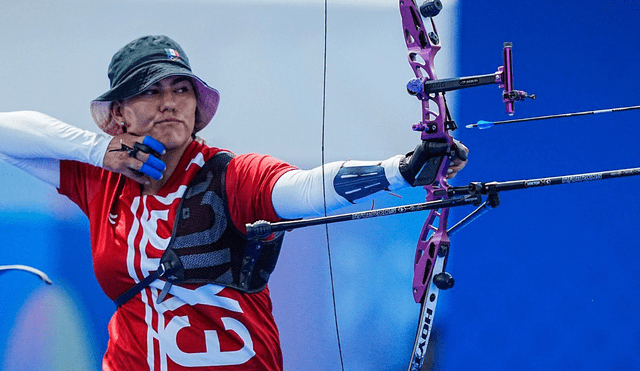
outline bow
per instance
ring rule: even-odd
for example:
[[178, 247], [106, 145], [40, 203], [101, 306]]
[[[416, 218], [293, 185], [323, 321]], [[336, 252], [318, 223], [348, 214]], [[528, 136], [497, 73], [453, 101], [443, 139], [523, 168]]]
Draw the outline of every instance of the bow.
[[[640, 175], [640, 168], [556, 177], [504, 182], [473, 183], [465, 187], [451, 187], [446, 180], [446, 173], [453, 155], [450, 150], [447, 155], [436, 158], [421, 172], [420, 181], [427, 193], [426, 203], [313, 219], [275, 223], [260, 222], [247, 226], [247, 232], [257, 238], [268, 235], [273, 232], [320, 224], [394, 214], [411, 211], [431, 210], [420, 233], [416, 250], [414, 265], [413, 293], [415, 301], [421, 304], [418, 327], [409, 367], [409, 371], [422, 369], [430, 335], [438, 297], [440, 290], [451, 288], [454, 283], [453, 277], [445, 271], [450, 247], [449, 237], [462, 227], [499, 203], [498, 192], [525, 188]], [[515, 102], [529, 98], [534, 100], [536, 96], [514, 88], [513, 80], [512, 45], [505, 42], [502, 55], [503, 64], [494, 72], [483, 75], [443, 79], [438, 79], [434, 64], [434, 59], [441, 46], [433, 18], [442, 10], [441, 0], [427, 1], [419, 7], [414, 0], [400, 0], [399, 5], [405, 41], [408, 51], [408, 61], [416, 77], [407, 84], [407, 91], [421, 102], [422, 120], [411, 128], [421, 133], [421, 139], [445, 143], [451, 148], [453, 141], [451, 133], [457, 127], [447, 108], [445, 93], [463, 88], [495, 84], [502, 90], [502, 99], [505, 104], [507, 114], [513, 115]], [[467, 217], [453, 227], [448, 227], [449, 207], [480, 203], [479, 207]], [[486, 202], [481, 203], [480, 195], [488, 196]], [[423, 16], [427, 21], [427, 30]]]
[[[407, 91], [421, 101], [422, 111], [422, 121], [411, 128], [415, 131], [420, 131], [422, 141], [446, 141], [450, 149], [454, 141], [450, 132], [457, 128], [450, 114], [445, 97], [447, 91], [488, 84], [498, 84], [503, 91], [502, 97], [506, 107], [507, 114], [514, 115], [514, 102], [529, 98], [535, 99], [535, 95], [530, 95], [523, 91], [515, 90], [513, 86], [512, 57], [512, 43], [505, 43], [503, 51], [503, 65], [494, 73], [484, 75], [438, 80], [434, 60], [441, 47], [440, 40], [433, 18], [438, 15], [442, 8], [441, 0], [425, 1], [419, 8], [414, 0], [400, 0], [399, 4], [405, 41], [408, 51], [408, 61], [416, 77], [408, 82]], [[409, 370], [414, 371], [422, 368], [432, 327], [439, 291], [451, 288], [454, 283], [453, 277], [445, 271], [450, 245], [449, 235], [447, 231], [449, 207], [431, 210], [420, 233], [417, 245], [414, 264], [413, 295], [416, 302], [421, 304], [418, 329], [410, 361]], [[450, 150], [450, 154], [434, 159], [427, 166], [437, 169], [435, 180], [425, 175], [416, 185], [423, 185], [427, 193], [426, 201], [445, 200], [449, 197], [449, 186], [446, 177], [452, 155]], [[422, 17], [430, 19], [431, 31], [426, 30]], [[497, 206], [497, 201], [494, 197], [492, 204]], [[421, 174], [427, 174], [426, 167]]]

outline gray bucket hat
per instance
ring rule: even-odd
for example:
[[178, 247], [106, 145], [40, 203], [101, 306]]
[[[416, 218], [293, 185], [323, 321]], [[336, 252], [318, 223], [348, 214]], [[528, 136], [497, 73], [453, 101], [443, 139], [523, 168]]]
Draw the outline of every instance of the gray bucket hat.
[[166, 36], [145, 36], [131, 42], [117, 52], [113, 57], [109, 66], [108, 75], [110, 82], [110, 90], [92, 101], [90, 108], [92, 117], [100, 129], [111, 135], [117, 135], [123, 133], [122, 127], [112, 119], [110, 111], [112, 102], [118, 100], [129, 98], [141, 93], [157, 82], [167, 77], [177, 75], [191, 77], [196, 91], [197, 103], [197, 113], [195, 125], [195, 132], [200, 131], [208, 124], [215, 114], [219, 103], [219, 94], [217, 90], [208, 86], [205, 82], [192, 73], [188, 58], [182, 48], [174, 41]]

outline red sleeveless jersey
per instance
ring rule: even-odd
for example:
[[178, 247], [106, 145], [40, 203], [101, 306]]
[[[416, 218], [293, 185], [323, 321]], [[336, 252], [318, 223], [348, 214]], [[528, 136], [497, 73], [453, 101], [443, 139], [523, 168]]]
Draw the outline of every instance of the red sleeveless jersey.
[[[103, 362], [103, 370], [202, 370], [249, 371], [282, 370], [282, 358], [278, 332], [273, 316], [268, 287], [259, 293], [246, 294], [214, 284], [173, 286], [168, 297], [159, 305], [155, 301], [165, 282], [158, 279], [147, 288], [117, 309], [109, 324], [109, 343]], [[220, 150], [193, 141], [184, 153], [178, 166], [165, 185], [154, 195], [142, 195], [140, 185], [133, 180], [91, 165], [73, 161], [61, 161], [60, 192], [77, 204], [89, 218], [94, 271], [103, 291], [113, 300], [158, 267], [159, 261], [170, 240], [177, 208], [188, 184], [205, 162]], [[274, 184], [281, 175], [294, 168], [269, 156], [248, 154], [236, 157], [229, 163], [226, 173], [227, 204], [232, 221], [240, 231], [245, 231], [244, 224], [262, 219], [272, 221], [279, 220], [270, 201]]]

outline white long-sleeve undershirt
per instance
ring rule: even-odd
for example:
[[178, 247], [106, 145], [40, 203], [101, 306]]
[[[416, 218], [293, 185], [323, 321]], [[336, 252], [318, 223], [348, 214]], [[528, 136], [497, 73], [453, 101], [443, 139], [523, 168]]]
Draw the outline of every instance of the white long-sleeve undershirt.
[[13, 112], [0, 113], [0, 158], [5, 161], [56, 187], [60, 186], [60, 160], [74, 160], [101, 167], [108, 145], [112, 138], [105, 134], [99, 134], [80, 129], [44, 114], [32, 111], [19, 111]]
[[[98, 134], [75, 127], [42, 113], [31, 111], [12, 112], [0, 113], [0, 159], [13, 165], [57, 188], [60, 186], [60, 160], [74, 160], [101, 167], [108, 146], [112, 137], [105, 134]], [[384, 161], [357, 161], [335, 162], [309, 170], [292, 170], [281, 176], [275, 184], [272, 194], [272, 200], [275, 211], [281, 218], [290, 219], [321, 215], [324, 211], [323, 170], [324, 176], [327, 211], [333, 211], [352, 203], [337, 193], [334, 187], [334, 179], [342, 167], [380, 165], [384, 170], [385, 176], [389, 182], [388, 189], [392, 191], [409, 186], [399, 173], [399, 163], [402, 156], [396, 156]], [[358, 200], [359, 202], [371, 199], [372, 195]]]

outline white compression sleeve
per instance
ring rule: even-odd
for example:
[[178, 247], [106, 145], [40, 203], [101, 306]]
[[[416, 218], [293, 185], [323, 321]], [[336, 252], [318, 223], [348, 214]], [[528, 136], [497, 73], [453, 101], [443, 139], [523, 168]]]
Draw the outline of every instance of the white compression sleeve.
[[60, 160], [52, 159], [18, 159], [6, 156], [0, 153], [0, 160], [4, 161], [53, 186], [59, 189], [60, 185]]
[[[319, 216], [324, 214], [324, 199], [322, 187], [322, 167], [317, 167], [311, 170], [291, 170], [280, 177], [274, 186], [272, 194], [272, 203], [277, 214], [283, 219], [293, 219], [305, 217]], [[402, 154], [381, 162], [377, 161], [350, 161], [329, 163], [324, 166], [324, 171], [327, 211], [332, 211], [353, 204], [337, 192], [334, 186], [334, 180], [340, 169], [347, 167], [359, 167], [380, 165], [384, 170], [384, 175], [389, 183], [388, 190], [393, 191], [409, 186], [399, 172], [399, 164]], [[357, 200], [359, 202], [369, 200], [375, 196], [371, 195]]]
[[74, 160], [101, 167], [108, 145], [112, 138], [105, 134], [98, 134], [83, 130], [41, 113], [30, 111], [0, 113], [0, 153], [6, 161], [55, 186], [59, 186], [59, 160]]

